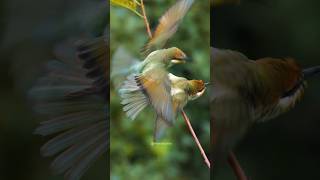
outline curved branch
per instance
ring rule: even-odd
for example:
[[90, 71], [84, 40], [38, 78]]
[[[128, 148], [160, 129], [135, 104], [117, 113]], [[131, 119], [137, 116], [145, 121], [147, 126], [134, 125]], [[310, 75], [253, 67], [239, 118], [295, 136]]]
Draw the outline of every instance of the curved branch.
[[140, 4], [141, 8], [144, 21], [148, 35], [151, 40], [152, 36], [152, 35], [149, 24], [146, 14], [144, 6], [144, 4], [143, 0], [140, 0]]
[[203, 156], [205, 162], [209, 169], [210, 169], [210, 162], [207, 157], [204, 150], [203, 149], [195, 133], [189, 120], [189, 119], [183, 109], [181, 112], [181, 113], [189, 129], [189, 130], [193, 137], [200, 151], [202, 156]]

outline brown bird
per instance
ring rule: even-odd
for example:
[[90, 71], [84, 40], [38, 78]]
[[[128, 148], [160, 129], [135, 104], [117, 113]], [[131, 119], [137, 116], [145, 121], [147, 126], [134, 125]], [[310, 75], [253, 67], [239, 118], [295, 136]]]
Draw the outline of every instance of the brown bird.
[[251, 60], [241, 53], [236, 51], [211, 48], [211, 78], [212, 88], [210, 92], [211, 96], [212, 120], [212, 125], [211, 129], [213, 134], [211, 140], [213, 144], [213, 163], [215, 164], [221, 160], [224, 160], [236, 145], [246, 133], [251, 126], [259, 122], [264, 122], [291, 110], [295, 105], [303, 96], [306, 86], [306, 79], [320, 73], [320, 66], [304, 69], [299, 66], [293, 58], [284, 58], [280, 59], [274, 58], [263, 58], [255, 60]]

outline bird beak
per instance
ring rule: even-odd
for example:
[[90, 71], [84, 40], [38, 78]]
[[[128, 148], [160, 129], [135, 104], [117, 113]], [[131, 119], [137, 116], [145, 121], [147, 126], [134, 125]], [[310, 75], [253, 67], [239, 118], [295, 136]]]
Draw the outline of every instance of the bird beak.
[[191, 58], [186, 56], [187, 57], [182, 58], [182, 60], [186, 62], [187, 61], [191, 61]]
[[174, 59], [170, 61], [174, 64], [182, 64], [186, 63], [186, 61], [181, 59]]
[[204, 82], [205, 87], [206, 87], [211, 84], [210, 82], [206, 82], [205, 84]]
[[320, 66], [316, 66], [314, 67], [308, 68], [303, 70], [304, 78], [306, 79], [314, 76], [318, 74], [320, 74]]
[[182, 58], [177, 59], [179, 58], [177, 58], [170, 61], [174, 64], [183, 64], [187, 62], [185, 61], [190, 61], [190, 58], [186, 57]]

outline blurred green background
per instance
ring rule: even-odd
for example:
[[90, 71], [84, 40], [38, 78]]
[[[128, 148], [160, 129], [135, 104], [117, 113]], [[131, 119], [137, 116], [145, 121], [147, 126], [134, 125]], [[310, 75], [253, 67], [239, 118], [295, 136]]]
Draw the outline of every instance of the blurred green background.
[[[252, 59], [264, 57], [294, 57], [302, 67], [307, 67], [315, 65], [320, 65], [319, 55], [320, 39], [320, 13], [319, 9], [320, 5], [320, 1], [316, 0], [242, 0], [239, 5], [222, 6], [211, 8], [211, 31], [212, 37], [211, 42], [215, 47], [233, 49], [242, 52]], [[268, 122], [259, 124], [253, 127], [247, 135], [235, 150], [237, 156], [249, 178], [254, 180], [287, 179], [295, 180], [308, 179], [320, 179], [319, 171], [320, 167], [319, 163], [320, 159], [320, 114], [318, 114], [320, 105], [320, 98], [319, 94], [320, 86], [320, 77], [310, 80], [304, 99], [290, 112]], [[235, 179], [229, 167], [223, 167], [216, 170], [214, 174], [214, 179], [219, 180], [228, 180]]]
[[[151, 108], [145, 109], [134, 121], [130, 121], [122, 110], [122, 107], [114, 85], [111, 90], [111, 147], [110, 152], [111, 160], [111, 180], [117, 180], [128, 179], [132, 180], [149, 179], [155, 180], [170, 179], [180, 180], [199, 179], [209, 179], [210, 173], [203, 160], [198, 149], [185, 125], [184, 120], [179, 116], [173, 128], [168, 129], [169, 135], [162, 141], [167, 142], [171, 142], [171, 145], [151, 145], [152, 139], [155, 116]], [[192, 57], [193, 61], [183, 65], [172, 67], [170, 70], [173, 74], [186, 77], [190, 79], [201, 79], [208, 82], [210, 73], [209, 70], [210, 65], [209, 58], [210, 20], [209, 1], [195, 1], [193, 5], [182, 22], [176, 34], [169, 41], [166, 47], [176, 46], [183, 50], [188, 56]], [[126, 9], [116, 6], [111, 6], [110, 15], [110, 20], [111, 58], [119, 46], [124, 47], [129, 54], [138, 59], [141, 59], [140, 51], [148, 37], [146, 31], [143, 20], [130, 11]], [[185, 109], [198, 136], [203, 146], [207, 153], [209, 152], [209, 136], [210, 138], [208, 99], [208, 95], [206, 94], [193, 102], [189, 102]], [[158, 18], [176, 1], [172, 0], [166, 0], [164, 1], [145, 1], [145, 6], [151, 27], [154, 29], [158, 22]], [[121, 61], [121, 59], [111, 59], [114, 61]]]
[[[31, 104], [27, 96], [28, 91], [38, 78], [44, 74], [44, 66], [49, 60], [54, 59], [53, 51], [55, 47], [66, 40], [101, 34], [108, 19], [108, 9], [105, 1], [95, 0], [60, 0], [50, 1], [36, 0], [32, 1], [12, 0], [1, 0], [0, 5], [0, 79], [1, 84], [0, 103], [0, 180], [62, 180], [63, 176], [57, 176], [52, 174], [49, 168], [52, 158], [44, 158], [40, 156], [40, 146], [50, 139], [49, 137], [45, 138], [39, 136], [33, 135], [33, 131], [43, 119], [33, 113]], [[106, 159], [105, 155], [90, 169], [83, 179], [107, 179]]]

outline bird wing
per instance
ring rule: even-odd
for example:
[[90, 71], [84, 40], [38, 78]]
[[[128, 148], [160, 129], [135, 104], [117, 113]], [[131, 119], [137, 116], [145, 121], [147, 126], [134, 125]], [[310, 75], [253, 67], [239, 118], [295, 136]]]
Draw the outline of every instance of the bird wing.
[[166, 68], [156, 67], [158, 68], [153, 68], [147, 71], [137, 77], [137, 81], [150, 101], [150, 102], [154, 108], [157, 113], [157, 115], [161, 117], [166, 121], [170, 123], [173, 123], [175, 116], [175, 112], [174, 114], [173, 107], [171, 93], [171, 85], [170, 81], [168, 77], [168, 72], [164, 69]]
[[[135, 72], [135, 67], [139, 66], [139, 64], [141, 61], [136, 58], [131, 54], [129, 52], [126, 48], [121, 46], [116, 49], [116, 51], [112, 54], [111, 65], [111, 71], [110, 78], [112, 81], [112, 82], [116, 89], [118, 89], [126, 79], [129, 74], [132, 73], [137, 73], [139, 72]], [[131, 67], [133, 68], [128, 68]]]
[[[71, 180], [78, 180], [94, 162], [97, 159], [106, 152], [109, 146], [108, 135], [109, 127], [108, 118], [108, 108], [107, 99], [101, 97], [101, 92], [97, 91], [89, 93], [79, 93], [75, 96], [74, 92], [84, 92], [85, 89], [90, 89], [95, 83], [96, 79], [86, 77], [88, 71], [82, 67], [82, 61], [74, 59], [75, 50], [70, 50], [73, 45], [67, 44], [61, 47], [55, 52], [59, 60], [50, 61], [47, 66], [48, 70], [47, 74], [42, 77], [30, 91], [29, 94], [33, 101], [35, 111], [47, 119], [41, 123], [34, 133], [44, 136], [50, 136], [53, 138], [41, 147], [41, 154], [46, 157], [49, 156], [56, 156], [51, 166], [54, 172], [60, 174], [64, 174], [66, 179]], [[74, 96], [69, 95], [74, 93]]]
[[182, 19], [186, 14], [190, 8], [193, 2], [193, 0], [180, 0], [175, 4], [168, 10], [167, 10], [165, 14], [160, 18], [158, 26], [157, 26], [152, 38], [149, 41], [144, 48], [144, 54], [148, 54], [154, 50], [162, 48], [166, 42], [177, 30], [180, 23]]
[[[91, 40], [86, 40], [79, 42], [79, 44], [77, 48], [77, 55], [79, 59], [83, 60], [83, 68], [87, 69], [87, 71], [86, 76], [94, 80], [93, 84], [94, 90], [95, 91], [97, 91], [105, 96], [105, 97], [110, 95], [105, 92], [107, 92], [107, 88], [109, 85], [109, 60], [108, 62], [109, 54], [109, 49], [106, 36], [102, 36]], [[87, 93], [84, 90], [83, 93]]]

